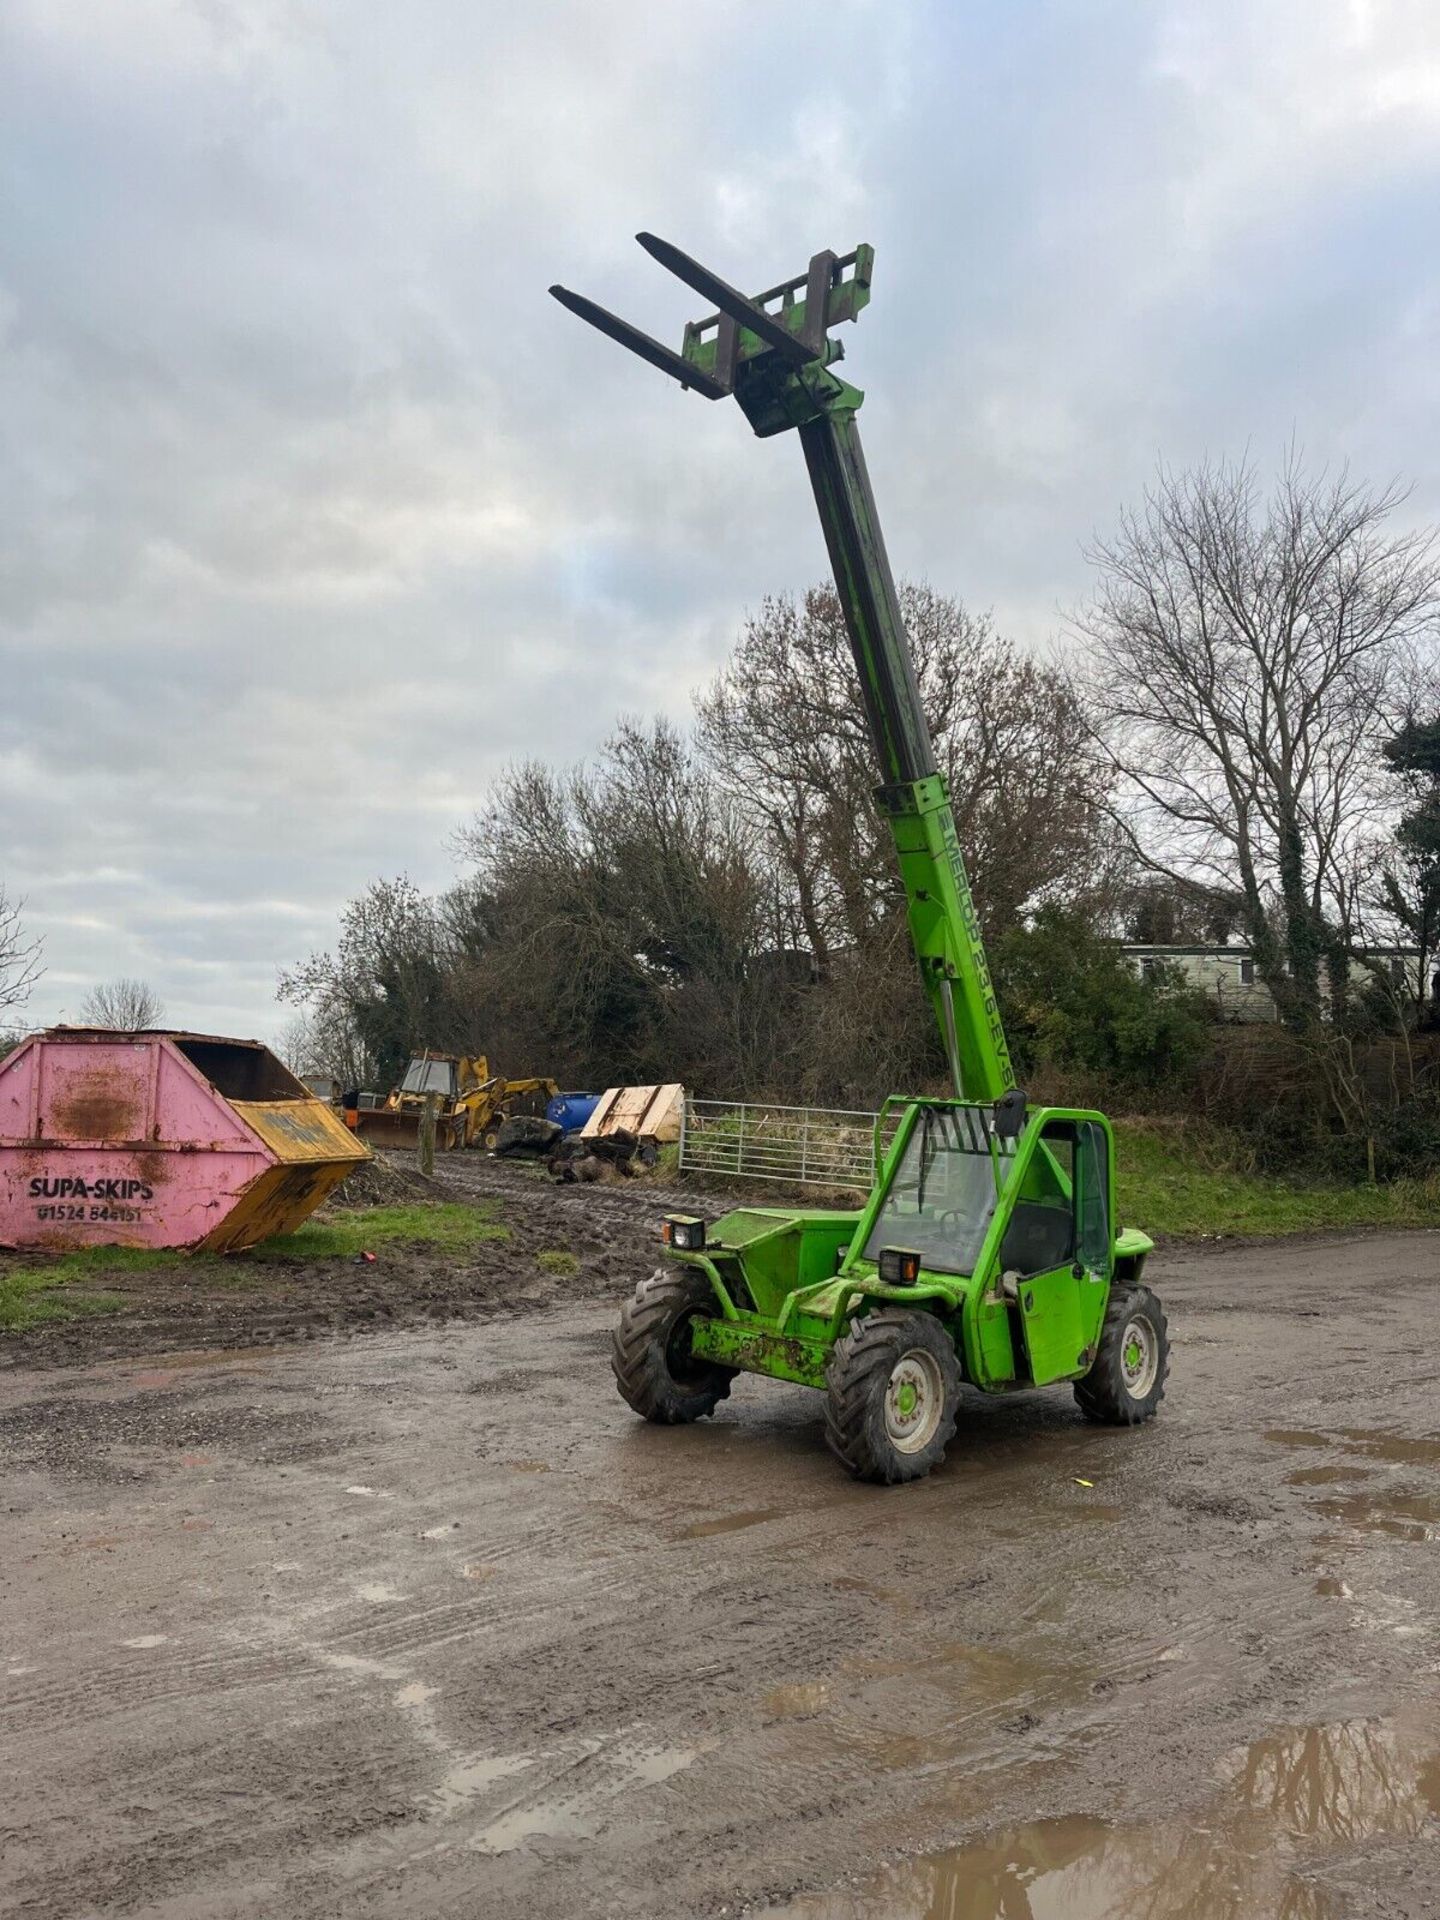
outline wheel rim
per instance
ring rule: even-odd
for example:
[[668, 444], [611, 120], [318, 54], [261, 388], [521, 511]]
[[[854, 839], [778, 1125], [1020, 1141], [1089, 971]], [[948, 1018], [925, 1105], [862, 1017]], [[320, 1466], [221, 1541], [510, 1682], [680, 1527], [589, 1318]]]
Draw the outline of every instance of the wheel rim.
[[1126, 1323], [1122, 1334], [1120, 1358], [1122, 1378], [1126, 1392], [1133, 1399], [1142, 1400], [1148, 1396], [1154, 1385], [1158, 1367], [1158, 1344], [1154, 1330], [1146, 1318], [1138, 1315]]
[[944, 1382], [939, 1364], [935, 1357], [922, 1349], [913, 1349], [901, 1356], [893, 1368], [886, 1386], [884, 1406], [885, 1427], [888, 1438], [897, 1451], [907, 1454], [919, 1452], [929, 1445], [940, 1423], [944, 1402]]

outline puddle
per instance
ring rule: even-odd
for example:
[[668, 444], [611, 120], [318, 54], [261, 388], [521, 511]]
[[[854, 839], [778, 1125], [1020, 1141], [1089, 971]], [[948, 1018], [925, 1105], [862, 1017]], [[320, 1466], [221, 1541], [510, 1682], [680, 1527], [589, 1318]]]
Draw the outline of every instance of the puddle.
[[830, 1683], [825, 1679], [777, 1686], [763, 1696], [763, 1707], [767, 1716], [776, 1719], [803, 1719], [812, 1717], [822, 1711], [829, 1701], [831, 1692]]
[[190, 1350], [167, 1354], [157, 1363], [162, 1370], [181, 1369], [213, 1365], [232, 1364], [236, 1362], [273, 1361], [275, 1356], [271, 1348], [263, 1346], [250, 1346], [233, 1349]]
[[806, 1896], [768, 1912], [794, 1920], [1052, 1920], [1237, 1920], [1237, 1916], [1283, 1915], [1285, 1920], [1340, 1920], [1341, 1908], [1309, 1876], [1327, 1852], [1379, 1837], [1414, 1838], [1440, 1808], [1440, 1757], [1429, 1740], [1371, 1721], [1280, 1731], [1255, 1743], [1223, 1767], [1221, 1798], [1207, 1820], [1126, 1828], [1083, 1816], [1033, 1822], [968, 1845], [897, 1864], [856, 1890]]
[[1440, 1438], [1433, 1436], [1410, 1436], [1388, 1429], [1344, 1428], [1330, 1434], [1297, 1430], [1270, 1430], [1264, 1435], [1268, 1441], [1295, 1448], [1337, 1448], [1388, 1464], [1432, 1468], [1440, 1465]]
[[1347, 1443], [1368, 1456], [1390, 1463], [1431, 1467], [1440, 1466], [1440, 1438], [1432, 1436], [1418, 1437], [1408, 1436], [1382, 1429], [1342, 1429], [1341, 1433]]
[[509, 1755], [480, 1755], [456, 1761], [447, 1767], [440, 1781], [427, 1795], [441, 1817], [456, 1813], [497, 1782], [527, 1770], [533, 1763], [533, 1756], [521, 1753]]
[[703, 1538], [739, 1530], [784, 1516], [786, 1510], [769, 1508], [732, 1513], [711, 1520], [694, 1523], [682, 1529], [679, 1536], [683, 1539]]
[[1440, 1538], [1440, 1497], [1372, 1489], [1343, 1498], [1329, 1498], [1316, 1502], [1317, 1510], [1329, 1518], [1339, 1519], [1360, 1530], [1378, 1532], [1412, 1543], [1426, 1543]]
[[366, 1656], [355, 1655], [343, 1652], [316, 1649], [317, 1657], [326, 1665], [338, 1671], [385, 1679], [393, 1677], [391, 1670], [382, 1663]]
[[1440, 1463], [1440, 1440], [1432, 1436], [1410, 1436], [1387, 1429], [1346, 1428], [1329, 1435], [1300, 1430], [1270, 1430], [1266, 1439], [1290, 1447], [1321, 1447], [1361, 1456], [1361, 1461], [1336, 1462], [1295, 1469], [1286, 1476], [1287, 1484], [1303, 1486], [1356, 1486], [1355, 1492], [1316, 1501], [1316, 1511], [1358, 1530], [1379, 1533], [1412, 1543], [1427, 1543], [1440, 1538], [1440, 1498], [1426, 1493], [1409, 1493], [1393, 1486], [1396, 1467], [1432, 1468]]
[[1311, 1485], [1350, 1484], [1372, 1477], [1375, 1470], [1369, 1467], [1357, 1466], [1318, 1466], [1295, 1470], [1286, 1475], [1286, 1483], [1292, 1485]]
[[[843, 1663], [830, 1704], [817, 1705], [827, 1752], [839, 1747], [866, 1768], [926, 1775], [949, 1770], [960, 1760], [973, 1765], [989, 1750], [1013, 1747], [1013, 1734], [1030, 1731], [1059, 1713], [1090, 1709], [1097, 1693], [1110, 1690], [1128, 1678], [1133, 1667], [1119, 1663], [1111, 1670], [1060, 1663], [966, 1642], [939, 1642], [912, 1658], [850, 1659]], [[1132, 1666], [1142, 1671], [1154, 1654], [1137, 1647]], [[793, 1740], [808, 1747], [813, 1730], [797, 1725]], [[813, 1715], [797, 1712], [787, 1716], [801, 1722]]]
[[183, 1371], [204, 1367], [231, 1367], [248, 1374], [264, 1373], [275, 1357], [273, 1350], [267, 1347], [244, 1347], [246, 1348], [183, 1351], [162, 1356], [150, 1367], [137, 1371], [130, 1376], [130, 1384], [145, 1391], [176, 1384], [174, 1376]]
[[[591, 1838], [614, 1817], [614, 1802], [623, 1802], [635, 1787], [658, 1785], [689, 1766], [702, 1750], [698, 1747], [670, 1747], [623, 1743], [606, 1749], [591, 1745], [567, 1765], [559, 1791], [553, 1777], [540, 1789], [525, 1796], [467, 1843], [472, 1850], [489, 1855], [507, 1853], [534, 1839], [584, 1840]], [[519, 1756], [520, 1765], [531, 1765], [530, 1757]]]

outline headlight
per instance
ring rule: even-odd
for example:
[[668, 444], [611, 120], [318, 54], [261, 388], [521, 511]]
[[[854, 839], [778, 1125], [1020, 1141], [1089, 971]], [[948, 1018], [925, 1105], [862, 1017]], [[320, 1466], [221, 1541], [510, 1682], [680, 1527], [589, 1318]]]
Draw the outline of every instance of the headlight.
[[702, 1251], [705, 1245], [705, 1223], [703, 1219], [689, 1216], [670, 1216], [665, 1219], [662, 1231], [665, 1242], [678, 1251]]
[[880, 1251], [877, 1264], [880, 1279], [888, 1285], [897, 1286], [914, 1286], [920, 1277], [921, 1255], [917, 1251], [901, 1248], [885, 1248]]

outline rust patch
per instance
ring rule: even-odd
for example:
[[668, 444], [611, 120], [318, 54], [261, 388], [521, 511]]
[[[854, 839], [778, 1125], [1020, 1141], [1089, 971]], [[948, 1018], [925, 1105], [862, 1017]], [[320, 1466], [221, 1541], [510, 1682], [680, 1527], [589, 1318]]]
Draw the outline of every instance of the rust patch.
[[108, 1070], [96, 1069], [70, 1078], [63, 1095], [55, 1099], [52, 1111], [53, 1131], [67, 1138], [98, 1140], [125, 1140], [138, 1130], [143, 1118], [143, 1098], [135, 1085], [118, 1082]]

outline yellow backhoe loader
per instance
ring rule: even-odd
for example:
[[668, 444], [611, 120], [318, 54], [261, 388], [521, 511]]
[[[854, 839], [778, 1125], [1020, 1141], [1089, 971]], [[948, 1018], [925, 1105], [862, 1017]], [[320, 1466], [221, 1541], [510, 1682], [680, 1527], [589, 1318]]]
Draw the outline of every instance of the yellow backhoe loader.
[[346, 1113], [347, 1122], [364, 1138], [379, 1146], [416, 1147], [426, 1099], [433, 1093], [441, 1096], [435, 1144], [441, 1150], [475, 1147], [493, 1150], [501, 1123], [510, 1115], [512, 1103], [528, 1096], [553, 1097], [560, 1090], [551, 1078], [536, 1076], [513, 1079], [491, 1074], [486, 1056], [460, 1056], [428, 1051], [412, 1057], [400, 1085], [377, 1107], [358, 1106]]

